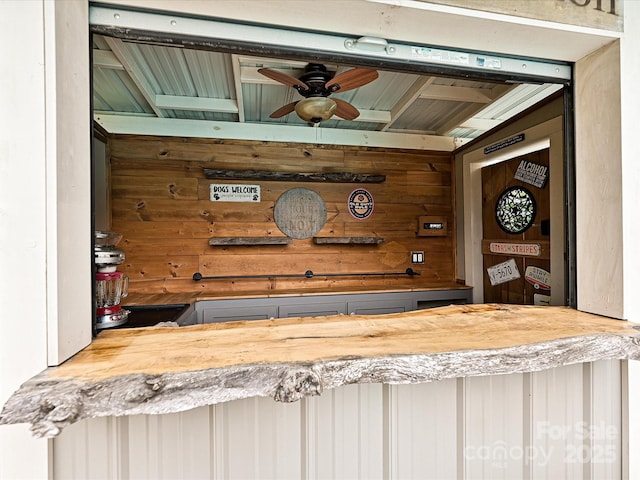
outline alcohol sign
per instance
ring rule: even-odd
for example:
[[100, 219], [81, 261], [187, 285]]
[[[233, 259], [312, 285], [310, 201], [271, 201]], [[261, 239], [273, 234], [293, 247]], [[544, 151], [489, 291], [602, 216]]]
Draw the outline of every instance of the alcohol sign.
[[549, 167], [525, 160], [522, 160], [519, 165], [515, 173], [514, 178], [516, 179], [535, 186], [543, 189], [547, 182], [549, 174]]

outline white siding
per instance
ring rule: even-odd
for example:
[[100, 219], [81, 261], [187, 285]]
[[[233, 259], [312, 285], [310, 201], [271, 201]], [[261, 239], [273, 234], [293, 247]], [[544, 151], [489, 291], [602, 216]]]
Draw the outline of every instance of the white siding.
[[602, 361], [591, 364], [579, 364], [535, 373], [476, 377], [414, 385], [361, 384], [344, 386], [292, 404], [275, 403], [271, 398], [254, 398], [168, 415], [89, 419], [66, 429], [54, 442], [54, 479], [74, 479], [269, 479], [465, 479], [517, 479], [614, 480], [622, 478], [621, 449], [621, 370], [619, 361]]
[[305, 449], [301, 451], [303, 464], [306, 465], [306, 475], [300, 478], [317, 479], [330, 479], [341, 478], [374, 480], [383, 478], [383, 415], [383, 386], [379, 384], [359, 384], [346, 386], [325, 392], [319, 397], [308, 398], [303, 401], [304, 409], [305, 430], [303, 434], [305, 439]]
[[522, 478], [523, 472], [522, 451], [526, 450], [527, 442], [523, 435], [524, 428], [529, 426], [532, 418], [524, 413], [525, 375], [516, 374], [512, 375], [466, 378], [464, 384], [464, 436], [462, 440], [464, 464], [464, 479], [511, 479]]
[[388, 448], [387, 454], [389, 466], [387, 478], [408, 478], [441, 479], [456, 478], [460, 448], [462, 444], [458, 429], [464, 422], [458, 399], [462, 400], [461, 390], [462, 380], [451, 379], [427, 384], [392, 386], [387, 387], [390, 391], [387, 424], [388, 434], [384, 440]]
[[211, 426], [214, 442], [212, 451], [215, 469], [215, 474], [212, 478], [229, 480], [253, 478], [281, 480], [301, 478], [301, 439], [302, 435], [300, 403], [290, 405], [278, 403], [269, 398], [253, 398], [240, 401], [226, 403], [213, 407], [213, 421]]

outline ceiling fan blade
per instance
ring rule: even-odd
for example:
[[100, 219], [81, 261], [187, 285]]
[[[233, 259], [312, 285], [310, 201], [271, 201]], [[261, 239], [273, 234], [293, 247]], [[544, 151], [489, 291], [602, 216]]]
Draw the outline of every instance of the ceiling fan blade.
[[279, 118], [284, 116], [294, 111], [295, 107], [295, 106], [298, 102], [297, 101], [285, 105], [279, 108], [272, 113], [271, 112], [270, 118]]
[[362, 68], [355, 68], [342, 73], [336, 76], [326, 83], [325, 88], [331, 92], [342, 92], [356, 88], [357, 88], [373, 81], [378, 78], [378, 72], [374, 70]]
[[332, 97], [332, 99], [337, 105], [336, 111], [334, 115], [346, 120], [353, 120], [358, 117], [360, 113], [357, 108], [345, 101]]
[[308, 90], [309, 88], [307, 85], [298, 79], [284, 73], [274, 70], [266, 68], [262, 68], [257, 71], [267, 77], [278, 82], [291, 87], [297, 87], [303, 90]]

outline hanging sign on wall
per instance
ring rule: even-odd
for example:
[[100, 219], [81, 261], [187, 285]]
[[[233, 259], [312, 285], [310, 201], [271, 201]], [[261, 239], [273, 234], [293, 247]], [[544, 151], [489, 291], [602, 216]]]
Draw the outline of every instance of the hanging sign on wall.
[[210, 200], [216, 202], [260, 202], [260, 185], [224, 184], [210, 184]]
[[507, 261], [500, 263], [488, 268], [487, 271], [491, 285], [494, 286], [521, 278], [517, 265], [514, 259], [511, 259]]
[[520, 142], [524, 141], [525, 137], [525, 133], [522, 133], [506, 139], [497, 143], [485, 147], [483, 151], [485, 155], [496, 151], [510, 146]]
[[374, 209], [374, 200], [372, 194], [365, 189], [359, 188], [349, 194], [348, 203], [348, 208], [351, 215], [356, 219], [363, 220], [371, 216]]
[[529, 283], [533, 285], [535, 289], [551, 290], [551, 276], [550, 272], [538, 267], [534, 266], [527, 266], [525, 273], [525, 280]]
[[541, 306], [549, 306], [551, 302], [551, 298], [550, 296], [536, 293], [535, 295], [534, 293], [534, 305]]
[[534, 256], [541, 256], [541, 244], [506, 243], [498, 242], [491, 242], [489, 248], [491, 253], [511, 255]]
[[515, 173], [514, 178], [516, 179], [535, 186], [539, 188], [544, 188], [548, 179], [549, 167], [522, 159]]
[[312, 190], [305, 188], [293, 188], [283, 193], [277, 200], [274, 206], [274, 220], [281, 232], [290, 237], [296, 239], [304, 239], [312, 237], [318, 233], [323, 227], [326, 221], [326, 207], [325, 203], [319, 194]]
[[556, 22], [562, 24], [589, 27], [605, 30], [616, 31], [623, 31], [623, 0], [508, 0], [430, 0], [431, 3], [441, 4], [532, 19]]

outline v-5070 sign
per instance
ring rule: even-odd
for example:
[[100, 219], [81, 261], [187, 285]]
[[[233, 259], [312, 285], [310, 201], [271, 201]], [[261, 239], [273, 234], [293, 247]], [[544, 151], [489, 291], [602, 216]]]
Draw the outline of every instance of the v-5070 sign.
[[491, 285], [493, 286], [497, 285], [521, 278], [521, 277], [514, 258], [488, 268], [487, 269]]

